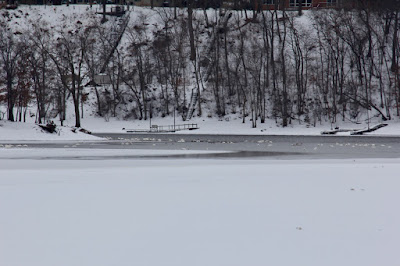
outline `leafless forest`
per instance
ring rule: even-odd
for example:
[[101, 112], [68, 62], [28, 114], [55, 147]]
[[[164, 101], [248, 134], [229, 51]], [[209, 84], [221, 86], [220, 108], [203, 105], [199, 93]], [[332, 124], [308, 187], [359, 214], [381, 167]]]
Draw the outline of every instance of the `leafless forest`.
[[92, 98], [98, 116], [118, 116], [125, 119], [147, 119], [151, 116], [169, 116], [175, 111], [184, 121], [194, 116], [222, 116], [236, 114], [254, 127], [268, 119], [275, 119], [276, 123], [284, 127], [292, 123], [315, 125], [322, 121], [334, 123], [340, 120], [358, 121], [378, 117], [386, 121], [400, 115], [399, 22], [400, 2], [395, 0], [364, 2], [358, 1], [349, 8], [317, 9], [301, 12], [297, 11], [204, 9], [189, 6], [185, 8], [148, 8], [145, 13], [136, 9], [119, 18], [110, 17], [107, 22], [101, 24], [101, 16], [93, 14], [84, 19], [77, 17], [69, 25], [75, 26], [56, 27], [39, 20], [22, 30], [16, 30], [10, 21], [15, 21], [16, 16], [27, 16], [21, 12], [0, 10], [0, 104], [3, 108], [0, 118], [15, 121], [23, 121], [33, 112], [39, 124], [51, 120], [63, 122], [67, 107], [74, 110], [77, 127], [81, 126], [82, 106]]

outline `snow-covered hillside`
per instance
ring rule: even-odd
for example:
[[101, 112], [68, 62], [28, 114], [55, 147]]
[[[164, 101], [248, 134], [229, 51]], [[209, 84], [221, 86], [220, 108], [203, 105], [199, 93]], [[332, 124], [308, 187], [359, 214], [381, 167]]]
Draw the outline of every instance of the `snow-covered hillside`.
[[[376, 28], [369, 42], [359, 13], [328, 10], [310, 11], [298, 18], [296, 12], [265, 12], [256, 16], [250, 12], [223, 10], [195, 10], [193, 21], [196, 56], [194, 61], [190, 60], [191, 50], [186, 9], [177, 9], [176, 17], [173, 8], [157, 8], [131, 7], [125, 18], [109, 17], [107, 23], [101, 24], [100, 6], [77, 5], [63, 6], [22, 6], [15, 10], [0, 10], [0, 25], [9, 40], [21, 44], [22, 50], [5, 42], [17, 64], [11, 85], [0, 84], [0, 107], [2, 120], [9, 118], [9, 100], [13, 105], [14, 121], [24, 116], [30, 122], [63, 121], [65, 125], [73, 126], [78, 123], [76, 117], [82, 118], [79, 125], [92, 131], [119, 131], [125, 128], [147, 129], [151, 118], [154, 125], [171, 125], [174, 113], [179, 124], [188, 121], [199, 124], [201, 133], [290, 134], [317, 134], [321, 131], [337, 127], [359, 129], [390, 119], [389, 126], [375, 133], [398, 134], [398, 103], [395, 75], [389, 70], [391, 61], [390, 46], [393, 35], [389, 24], [388, 34], [378, 29], [382, 20], [371, 11], [371, 25]], [[95, 84], [100, 73], [106, 76], [106, 84]], [[383, 52], [377, 48], [381, 42], [388, 44]], [[350, 50], [360, 39], [360, 50]], [[5, 71], [0, 71], [0, 76], [7, 79]], [[357, 30], [351, 35], [351, 27]], [[3, 60], [3, 70], [7, 63]], [[34, 114], [30, 119], [26, 114]]]

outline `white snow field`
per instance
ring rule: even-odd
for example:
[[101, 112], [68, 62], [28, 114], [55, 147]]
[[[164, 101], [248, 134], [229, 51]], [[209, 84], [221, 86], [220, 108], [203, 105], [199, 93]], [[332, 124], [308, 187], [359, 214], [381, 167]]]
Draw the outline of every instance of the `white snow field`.
[[[36, 151], [21, 149], [12, 151], [12, 159], [0, 159], [0, 265], [9, 266], [200, 266], [295, 266], [379, 266], [400, 266], [400, 207], [400, 159], [370, 160], [280, 160], [244, 159], [230, 160], [156, 159], [76, 160], [42, 160]], [[93, 155], [104, 155], [105, 151], [92, 150]], [[59, 148], [60, 154], [69, 155]], [[173, 153], [185, 153], [188, 151], [174, 151]], [[136, 154], [144, 154], [139, 149]]]

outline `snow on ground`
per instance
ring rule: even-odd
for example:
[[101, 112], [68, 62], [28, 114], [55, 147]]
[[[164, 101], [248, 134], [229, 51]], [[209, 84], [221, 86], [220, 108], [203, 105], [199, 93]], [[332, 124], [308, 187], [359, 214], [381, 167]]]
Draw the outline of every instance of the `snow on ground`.
[[57, 133], [50, 133], [46, 132], [37, 125], [33, 123], [7, 122], [9, 121], [0, 120], [0, 141], [9, 140], [44, 140], [48, 141], [61, 140], [100, 140], [102, 139], [88, 134], [77, 131], [73, 132], [72, 129], [73, 128], [57, 126]]
[[398, 249], [400, 245], [400, 212], [397, 205], [400, 200], [400, 160], [304, 160], [300, 161], [242, 160], [61, 160], [27, 159], [23, 153], [12, 159], [0, 159], [0, 265], [17, 266], [86, 266], [133, 265], [148, 266], [181, 265], [236, 266], [250, 265], [303, 266], [353, 266], [400, 265]]
[[[240, 118], [230, 117], [229, 119], [207, 118], [196, 117], [188, 121], [184, 121], [180, 118], [175, 119], [176, 125], [195, 123], [200, 128], [196, 130], [192, 130], [176, 131], [180, 134], [226, 134], [249, 135], [319, 135], [323, 131], [329, 130], [337, 125], [341, 128], [346, 129], [362, 129], [367, 127], [367, 124], [344, 123], [331, 126], [328, 122], [315, 127], [302, 124], [294, 124], [284, 128], [277, 126], [274, 120], [267, 120], [265, 124], [258, 123], [256, 128], [251, 128], [250, 120], [243, 124]], [[31, 121], [27, 123], [14, 123], [0, 120], [0, 141], [21, 140], [49, 140], [53, 141], [57, 140], [61, 141], [66, 140], [79, 140], [83, 141], [88, 140], [92, 141], [103, 139], [76, 131], [76, 134], [72, 130], [75, 121], [72, 117], [64, 123], [68, 126], [62, 127], [58, 126], [59, 134], [54, 134], [46, 133]], [[149, 120], [120, 120], [113, 118], [109, 118], [108, 121], [102, 118], [88, 116], [82, 120], [82, 127], [94, 133], [124, 133], [128, 130], [150, 130], [150, 125], [173, 125], [174, 121], [173, 117], [160, 118], [160, 117]], [[389, 126], [380, 129], [364, 135], [385, 136], [400, 136], [400, 121], [385, 121]], [[349, 132], [337, 134], [348, 136]], [[371, 127], [381, 122], [370, 123]]]
[[[170, 265], [242, 266], [246, 265], [307, 266], [400, 265], [398, 250], [400, 243], [400, 213], [396, 204], [400, 201], [400, 159], [348, 160], [288, 160], [238, 159], [234, 160], [152, 159], [132, 159], [132, 156], [142, 156], [203, 153], [207, 151], [116, 150], [82, 149], [75, 143], [65, 145], [75, 145], [74, 149], [32, 149], [22, 146], [15, 148], [8, 144], [0, 148], [0, 266], [100, 266], [119, 265], [159, 266]], [[317, 135], [336, 126], [351, 129], [363, 129], [367, 124], [358, 125], [352, 123], [332, 125], [327, 122], [315, 127], [295, 124], [286, 128], [278, 127], [273, 119], [252, 129], [249, 119], [244, 125], [239, 117], [229, 116], [229, 118], [195, 118], [184, 123], [178, 116], [175, 124], [197, 123], [200, 129], [178, 133], [202, 134]], [[31, 120], [27, 123], [15, 123], [0, 121], [0, 140], [72, 141], [95, 140], [94, 136], [70, 131], [74, 120], [71, 115], [57, 134], [42, 132]], [[126, 132], [122, 129], [150, 129], [150, 121], [126, 121], [91, 117], [87, 109], [81, 127], [94, 132]], [[55, 18], [75, 12], [86, 14], [88, 7], [83, 5], [69, 8], [47, 7], [50, 11], [42, 19], [50, 21], [58, 20], [60, 26], [64, 21]], [[368, 135], [400, 135], [400, 122], [388, 121], [389, 126]], [[39, 19], [41, 7], [22, 6], [22, 14], [33, 22]], [[173, 117], [151, 119], [152, 125], [173, 125]], [[76, 154], [90, 159], [76, 160]], [[24, 29], [30, 25], [15, 25]]]
[[76, 20], [80, 18], [86, 18], [80, 22], [87, 23], [91, 21], [91, 19], [96, 17], [95, 12], [102, 9], [98, 5], [94, 5], [91, 9], [89, 5], [70, 5], [69, 7], [63, 6], [34, 5], [20, 5], [17, 10], [13, 10], [3, 11], [17, 16], [15, 20], [10, 26], [14, 29], [20, 31], [26, 30], [30, 28], [36, 23], [40, 21], [53, 25], [57, 28], [71, 24], [74, 25], [76, 24]]
[[[347, 123], [339, 123], [332, 125], [326, 120], [321, 124], [317, 123], [316, 127], [304, 124], [299, 124], [296, 120], [289, 127], [283, 128], [276, 124], [274, 119], [267, 120], [265, 124], [257, 123], [257, 128], [251, 128], [251, 121], [247, 118], [244, 124], [238, 115], [232, 115], [221, 118], [195, 117], [188, 121], [182, 121], [181, 117], [176, 116], [176, 124], [191, 123], [197, 123], [200, 129], [192, 131], [182, 131], [178, 133], [197, 134], [239, 134], [262, 135], [319, 135], [321, 131], [329, 130], [337, 126], [348, 129], [362, 129], [368, 126], [365, 121], [361, 124]], [[78, 20], [88, 24], [97, 16], [95, 12], [102, 8], [98, 5], [94, 5], [92, 9], [87, 5], [53, 6], [39, 6], [23, 5], [14, 11], [6, 11], [13, 14], [10, 24], [16, 30], [28, 30], [32, 24], [42, 20], [56, 27], [72, 27]], [[67, 127], [61, 129], [59, 134], [48, 134], [39, 130], [32, 119], [28, 117], [29, 123], [8, 123], [0, 120], [0, 141], [11, 140], [95, 140], [93, 136], [80, 133], [72, 133], [68, 127], [74, 126], [73, 107], [67, 107], [67, 121], [64, 122]], [[91, 104], [85, 104], [84, 118], [82, 120], [82, 127], [93, 132], [106, 132], [121, 133], [126, 131], [122, 129], [150, 129], [150, 124], [157, 125], [173, 125], [174, 121], [173, 117], [162, 118], [158, 117], [151, 120], [135, 120], [125, 121], [112, 118], [107, 119], [94, 117], [89, 115], [94, 113], [94, 108]], [[133, 13], [131, 21], [146, 18], [151, 25], [159, 23], [160, 16], [165, 15], [166, 10], [162, 9], [153, 11], [149, 8], [135, 7]], [[368, 135], [383, 135], [400, 136], [400, 120], [386, 122], [390, 125]], [[298, 22], [307, 27], [307, 17], [303, 15]], [[373, 125], [382, 122], [376, 119], [370, 124]], [[0, 106], [1, 112], [5, 113], [5, 106]], [[208, 15], [212, 16], [214, 11], [210, 10]], [[349, 133], [344, 133], [343, 135], [349, 135]]]
[[[175, 117], [175, 125], [196, 123], [199, 128], [198, 130], [182, 131], [178, 131], [179, 134], [227, 134], [250, 135], [320, 135], [322, 131], [334, 129], [337, 126], [344, 129], [363, 129], [368, 127], [367, 123], [360, 124], [339, 122], [333, 126], [328, 122], [314, 126], [310, 126], [305, 124], [298, 124], [297, 121], [285, 128], [276, 124], [275, 120], [269, 119], [264, 123], [257, 122], [257, 128], [252, 128], [250, 119], [246, 119], [246, 123], [242, 123], [242, 119], [232, 115], [221, 119], [217, 118], [195, 117], [188, 121], [182, 121], [182, 117]], [[127, 130], [138, 130], [143, 129], [150, 130], [150, 125], [174, 125], [174, 117], [169, 117], [161, 118], [159, 117], [148, 120], [133, 120], [127, 121], [111, 118], [107, 121], [100, 118], [88, 117], [83, 120], [84, 127], [94, 132], [103, 133], [121, 133]], [[365, 134], [366, 135], [400, 136], [400, 121], [394, 120], [392, 121], [385, 121], [389, 126], [380, 129], [374, 132]], [[369, 124], [372, 126], [383, 122], [377, 120]], [[350, 133], [343, 133], [340, 135], [350, 135]]]

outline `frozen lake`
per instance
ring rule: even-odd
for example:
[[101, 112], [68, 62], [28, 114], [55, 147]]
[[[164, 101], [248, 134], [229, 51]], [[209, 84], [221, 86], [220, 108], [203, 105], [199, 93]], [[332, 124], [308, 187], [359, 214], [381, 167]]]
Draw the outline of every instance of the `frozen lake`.
[[[213, 135], [159, 134], [96, 134], [102, 137], [106, 137], [110, 140], [93, 142], [89, 141], [80, 142], [76, 141], [11, 141], [0, 143], [0, 147], [19, 148], [36, 148], [41, 155], [41, 159], [50, 159], [60, 153], [45, 151], [41, 149], [56, 149], [68, 150], [65, 154], [73, 154], [73, 159], [112, 159], [165, 158], [204, 158], [214, 159], [219, 158], [248, 158], [271, 159], [326, 159], [379, 158], [400, 158], [400, 137], [352, 136], [264, 136]], [[91, 154], [72, 151], [79, 148], [94, 150], [120, 150], [119, 157], [110, 158], [100, 152]], [[168, 150], [178, 151], [182, 150], [191, 151], [191, 153], [169, 155]], [[159, 151], [148, 154], [142, 154], [134, 153], [137, 149]], [[57, 159], [67, 159], [72, 156], [62, 158], [58, 155]]]
[[197, 265], [220, 266], [267, 265], [290, 266], [294, 265], [315, 266], [359, 265], [368, 266], [384, 265], [395, 266], [400, 264], [398, 249], [400, 245], [400, 212], [397, 205], [400, 200], [400, 162], [397, 138], [378, 138], [368, 142], [360, 138], [343, 139], [339, 143], [334, 137], [307, 141], [301, 138], [267, 138], [238, 141], [232, 140], [169, 138], [129, 136], [101, 142], [14, 142], [2, 143], [0, 149], [0, 265], [21, 266], [76, 266], [143, 265], [150, 266], [169, 265], [178, 266]]

